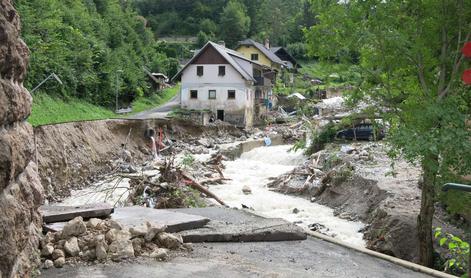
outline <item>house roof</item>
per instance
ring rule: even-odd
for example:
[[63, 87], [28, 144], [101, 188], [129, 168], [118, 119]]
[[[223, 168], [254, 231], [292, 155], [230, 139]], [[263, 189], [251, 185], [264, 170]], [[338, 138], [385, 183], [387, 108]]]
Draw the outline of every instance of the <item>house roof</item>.
[[267, 58], [273, 62], [278, 64], [283, 65], [283, 63], [279, 57], [277, 56], [262, 44], [255, 41], [251, 39], [246, 39], [240, 42], [239, 41], [239, 46], [245, 46], [249, 45], [253, 46], [262, 52]]
[[172, 79], [172, 81], [180, 77], [184, 70], [205, 51], [208, 47], [212, 47], [246, 80], [251, 81], [255, 81], [251, 73], [245, 71], [243, 67], [237, 62], [237, 59], [241, 59], [257, 65], [264, 66], [260, 64], [246, 58], [239, 53], [231, 49], [229, 49], [223, 46], [210, 41], [199, 50], [197, 54], [192, 57], [187, 63]]
[[[301, 68], [301, 66], [293, 56], [283, 47], [271, 47], [270, 50], [273, 53], [282, 60], [283, 60], [283, 64], [289, 68], [293, 68], [294, 66], [298, 66], [296, 67]], [[280, 54], [285, 56], [289, 59], [285, 60], [281, 57], [280, 58]]]

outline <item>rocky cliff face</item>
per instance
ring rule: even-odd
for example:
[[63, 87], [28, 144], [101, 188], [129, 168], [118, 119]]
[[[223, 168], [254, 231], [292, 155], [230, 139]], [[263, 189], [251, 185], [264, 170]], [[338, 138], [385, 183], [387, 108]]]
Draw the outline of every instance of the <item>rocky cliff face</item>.
[[19, 37], [20, 31], [19, 17], [10, 0], [0, 0], [0, 259], [0, 277], [21, 277], [30, 276], [32, 268], [37, 261], [36, 250], [40, 233], [41, 218], [37, 210], [42, 201], [42, 187], [37, 174], [37, 167], [34, 161], [35, 148], [32, 127], [24, 120], [30, 115], [32, 98], [29, 93], [23, 86], [28, 60], [28, 49], [24, 43]]

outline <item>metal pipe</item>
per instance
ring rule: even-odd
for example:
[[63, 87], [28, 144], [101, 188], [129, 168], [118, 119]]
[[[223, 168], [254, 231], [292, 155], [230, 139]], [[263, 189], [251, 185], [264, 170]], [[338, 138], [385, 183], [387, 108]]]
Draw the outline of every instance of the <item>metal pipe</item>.
[[471, 192], [471, 186], [469, 185], [460, 184], [454, 183], [447, 183], [443, 185], [442, 190], [442, 191], [446, 192], [451, 189], [454, 190], [464, 191], [467, 192]]
[[59, 83], [61, 84], [59, 85], [63, 85], [63, 84], [59, 77], [54, 73], [51, 74], [45, 79], [29, 92], [32, 94], [38, 89], [46, 82], [50, 79], [53, 78]]

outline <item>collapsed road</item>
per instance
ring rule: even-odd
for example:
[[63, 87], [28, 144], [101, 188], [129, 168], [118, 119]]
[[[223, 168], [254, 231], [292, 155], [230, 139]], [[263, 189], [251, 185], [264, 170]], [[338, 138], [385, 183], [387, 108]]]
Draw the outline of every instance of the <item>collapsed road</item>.
[[[149, 256], [157, 256], [162, 248], [157, 240], [158, 249], [153, 245], [135, 245], [145, 253], [128, 253], [129, 257], [119, 262], [107, 261], [112, 264], [101, 265], [67, 257], [67, 263], [59, 269], [53, 268], [41, 270], [44, 277], [116, 276], [118, 272], [124, 277], [135, 277], [135, 272], [146, 276], [155, 273], [176, 277], [184, 275], [219, 276], [222, 272], [236, 276], [268, 276], [278, 271], [283, 278], [295, 272], [301, 276], [348, 277], [353, 273], [360, 277], [421, 277], [418, 273], [398, 265], [365, 255], [359, 252], [317, 239], [306, 235], [302, 229], [291, 223], [297, 223], [304, 227], [314, 222], [326, 225], [337, 237], [363, 246], [358, 228], [363, 224], [333, 217], [333, 210], [310, 202], [302, 198], [269, 191], [265, 186], [270, 177], [275, 177], [293, 169], [305, 159], [301, 154], [287, 151], [290, 146], [263, 147], [263, 140], [260, 135], [240, 134], [233, 136], [216, 128], [220, 138], [218, 142], [212, 142], [210, 137], [196, 139], [197, 127], [182, 128], [182, 124], [165, 121], [167, 138], [175, 143], [174, 148], [177, 153], [190, 151], [194, 161], [189, 165], [183, 167], [191, 176], [200, 181], [204, 179], [217, 182], [209, 185], [209, 189], [231, 206], [239, 208], [243, 204], [266, 216], [278, 218], [268, 219], [252, 214], [251, 210], [207, 208], [197, 209], [184, 209], [183, 213], [207, 218], [209, 222], [180, 229], [170, 229], [166, 232], [174, 233], [184, 243], [192, 243], [193, 251], [176, 249], [165, 254], [165, 264], [154, 259], [149, 260]], [[84, 169], [95, 170], [93, 181], [77, 188], [69, 199], [65, 191], [75, 188], [64, 183], [58, 195], [50, 194], [52, 203], [78, 205], [70, 201], [82, 202], [86, 199], [78, 193], [86, 191], [97, 193], [90, 185], [98, 183], [108, 174], [106, 169], [124, 169], [129, 180], [120, 180], [134, 188], [132, 175], [145, 176], [143, 180], [161, 184], [157, 189], [162, 189], [162, 161], [152, 164], [147, 163], [153, 155], [144, 151], [142, 160], [138, 155], [143, 148], [152, 149], [142, 137], [147, 125], [133, 121], [126, 121], [129, 125], [125, 126], [122, 121], [115, 121], [121, 132], [103, 135], [95, 129], [97, 140], [104, 137], [111, 142], [126, 141], [134, 163], [125, 162], [120, 155], [105, 155], [109, 152], [122, 153], [118, 150], [93, 144], [93, 137], [82, 144], [76, 144], [72, 151], [82, 148], [94, 152], [104, 152], [103, 156], [112, 158], [109, 163], [112, 167], [105, 166], [101, 169], [90, 167]], [[158, 215], [158, 209], [142, 208], [153, 212], [124, 216], [118, 207], [110, 218], [125, 222], [130, 219], [139, 219], [130, 226], [142, 228], [148, 221], [154, 225], [171, 225], [142, 215]], [[217, 179], [219, 173], [203, 162], [214, 158], [214, 150], [236, 159], [223, 162], [222, 172], [226, 180]], [[87, 125], [107, 126], [104, 130], [115, 130], [113, 121], [101, 122], [91, 122]], [[120, 204], [125, 210], [137, 200], [127, 199]], [[54, 161], [47, 160], [50, 166], [64, 162], [63, 157], [57, 156]], [[73, 175], [81, 175], [72, 170], [67, 172], [69, 180], [76, 180]], [[83, 129], [88, 123], [74, 124], [72, 128]], [[174, 159], [181, 162], [189, 157], [187, 153]], [[88, 156], [76, 161], [72, 163], [87, 163]], [[243, 186], [249, 186], [251, 194], [244, 193]], [[134, 240], [133, 236], [125, 232], [126, 240]], [[70, 124], [65, 124], [67, 132], [72, 132]], [[273, 134], [273, 142], [283, 143]], [[206, 206], [214, 206], [214, 202], [206, 200]], [[101, 233], [108, 233], [111, 223], [105, 222], [109, 226]], [[51, 176], [51, 182], [64, 180]], [[277, 212], [273, 207], [287, 205]], [[43, 136], [48, 133], [47, 128], [42, 128]], [[128, 173], [131, 167], [136, 167], [134, 173]], [[214, 132], [209, 128], [201, 133]], [[343, 223], [337, 231], [336, 223]], [[59, 127], [49, 127], [57, 132]], [[116, 252], [108, 254], [112, 259]], [[118, 187], [123, 184], [110, 183]], [[86, 256], [94, 256], [89, 251]], [[155, 204], [162, 200], [156, 198]], [[92, 198], [95, 203], [100, 199]], [[171, 183], [164, 187], [173, 187]], [[64, 153], [69, 152], [66, 146]], [[113, 198], [112, 194], [104, 195]], [[159, 126], [165, 126], [159, 121]], [[93, 224], [86, 223], [87, 227]]]

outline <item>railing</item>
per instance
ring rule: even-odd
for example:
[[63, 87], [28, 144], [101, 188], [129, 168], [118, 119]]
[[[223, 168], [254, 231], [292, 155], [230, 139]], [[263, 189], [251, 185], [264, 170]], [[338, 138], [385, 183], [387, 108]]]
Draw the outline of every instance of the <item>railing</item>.
[[272, 84], [271, 80], [262, 76], [258, 77], [254, 77], [255, 81], [256, 79], [255, 86], [268, 86], [272, 85]]

